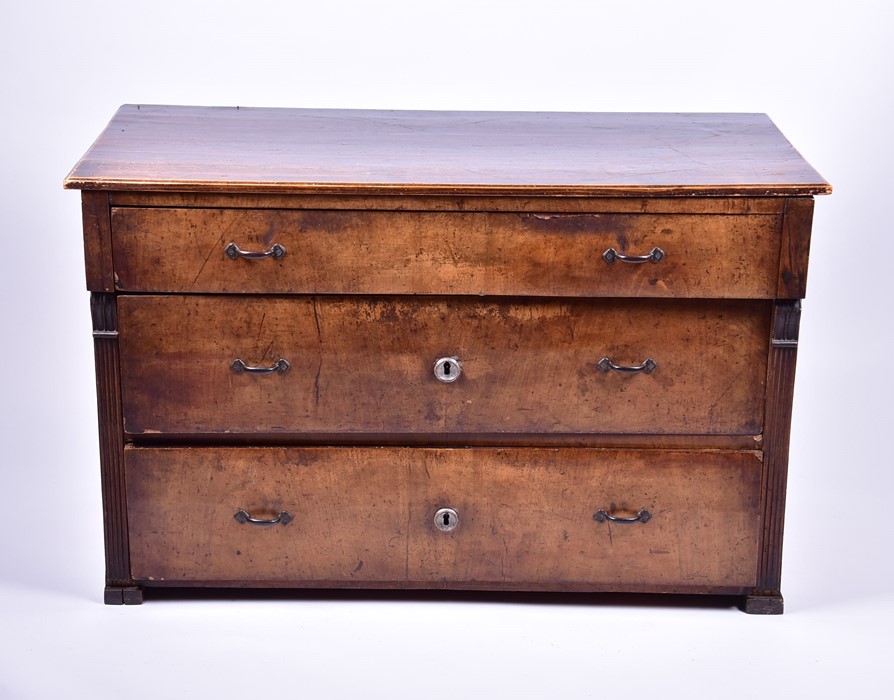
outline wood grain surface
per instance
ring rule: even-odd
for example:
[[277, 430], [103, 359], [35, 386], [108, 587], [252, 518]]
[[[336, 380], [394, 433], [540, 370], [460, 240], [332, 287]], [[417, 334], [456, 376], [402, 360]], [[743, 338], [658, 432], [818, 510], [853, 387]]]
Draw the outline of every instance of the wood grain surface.
[[785, 200], [780, 257], [779, 282], [776, 294], [777, 298], [786, 299], [803, 299], [806, 295], [808, 263], [814, 205], [813, 198], [790, 198]]
[[[125, 105], [65, 180], [65, 188], [81, 189], [87, 278], [94, 324], [108, 603], [138, 603], [146, 586], [236, 586], [731, 593], [744, 596], [747, 612], [781, 613], [781, 559], [799, 304], [806, 291], [814, 196], [832, 191], [764, 114], [416, 112]], [[231, 260], [224, 251], [231, 242], [250, 252], [285, 246], [283, 259]], [[657, 246], [666, 254], [658, 264], [607, 263], [602, 254], [644, 255]], [[236, 521], [241, 509], [262, 520], [289, 511], [294, 521], [263, 526]], [[652, 373], [600, 371], [602, 357], [625, 367], [655, 361]], [[449, 533], [435, 527], [435, 512], [454, 507], [460, 523]], [[598, 508], [621, 518], [649, 510], [649, 522], [597, 522]], [[261, 368], [289, 362], [288, 370], [265, 375], [233, 369], [235, 360]], [[438, 358], [449, 358], [456, 382], [440, 383], [432, 370]]]
[[396, 211], [497, 211], [510, 212], [688, 214], [761, 214], [782, 215], [786, 199], [772, 196], [754, 197], [720, 196], [686, 197], [661, 196], [647, 197], [599, 196], [560, 197], [540, 196], [470, 196], [446, 194], [430, 195], [361, 194], [349, 195], [289, 193], [203, 192], [161, 192], [116, 191], [104, 193], [113, 207], [128, 207], [286, 209]]
[[281, 109], [124, 105], [64, 182], [67, 188], [190, 192], [276, 192], [438, 194], [675, 195], [811, 195], [831, 192], [830, 186], [791, 146], [765, 114], [701, 114], [472, 112]]
[[102, 192], [84, 191], [82, 195], [82, 215], [84, 242], [86, 286], [90, 292], [112, 292], [116, 289], [112, 254], [111, 211], [108, 193]]
[[[90, 299], [91, 316], [93, 324], [98, 423], [106, 569], [106, 587], [116, 589], [131, 585], [130, 575], [125, 486], [124, 442], [121, 395], [117, 307], [113, 293], [92, 293]], [[111, 593], [114, 602], [123, 602], [120, 591]]]
[[[594, 300], [544, 301], [423, 298], [200, 296], [120, 296], [119, 303], [124, 420], [127, 433], [211, 433], [232, 434], [321, 432], [350, 434], [429, 433], [657, 433], [758, 434], [762, 424], [770, 303], [757, 301]], [[618, 365], [634, 366], [651, 358], [658, 366], [651, 374], [602, 373], [596, 366], [604, 356]], [[451, 385], [436, 380], [432, 366], [441, 357], [455, 357], [462, 365], [462, 375]], [[272, 367], [281, 358], [292, 364], [288, 371], [264, 376], [233, 372], [231, 365], [237, 358], [252, 366]]]
[[[149, 208], [113, 208], [112, 213], [116, 283], [119, 290], [157, 292], [377, 294], [417, 294], [773, 298], [776, 290], [782, 216], [445, 212], [413, 212]], [[277, 243], [287, 250], [283, 259], [231, 260], [223, 251], [232, 243], [245, 250], [264, 252]], [[602, 256], [610, 248], [623, 255], [645, 255], [658, 246], [666, 256], [656, 264], [607, 263]]]
[[[372, 580], [400, 587], [422, 581], [445, 586], [466, 582], [533, 583], [561, 588], [571, 582], [585, 582], [595, 591], [631, 583], [641, 587], [696, 586], [753, 586], [756, 575], [761, 465], [758, 453], [523, 449], [305, 448], [127, 448], [126, 457], [133, 579], [146, 582], [272, 580], [293, 582], [321, 580], [349, 585]], [[295, 517], [289, 524], [264, 527], [238, 523], [233, 515], [242, 508], [256, 518], [271, 519], [286, 510]], [[627, 518], [646, 507], [653, 518], [646, 523], [615, 524], [593, 520], [599, 508]], [[434, 527], [434, 514], [440, 507], [454, 507], [460, 518], [454, 531], [443, 532]]]
[[758, 585], [762, 592], [770, 594], [770, 601], [766, 601], [770, 612], [782, 613], [781, 589], [784, 518], [785, 511], [795, 374], [800, 330], [801, 302], [776, 302], [773, 315], [773, 328], [768, 366], [767, 397], [767, 413], [770, 421], [765, 432], [764, 465], [765, 472], [764, 497], [762, 503], [762, 521], [761, 556]]

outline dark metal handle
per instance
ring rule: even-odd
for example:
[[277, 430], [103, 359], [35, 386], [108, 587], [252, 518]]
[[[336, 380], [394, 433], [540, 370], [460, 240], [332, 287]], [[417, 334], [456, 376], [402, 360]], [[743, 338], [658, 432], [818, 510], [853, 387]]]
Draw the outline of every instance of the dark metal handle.
[[634, 517], [620, 517], [609, 514], [605, 509], [600, 508], [594, 513], [593, 517], [597, 522], [630, 523], [640, 522], [644, 524], [648, 522], [652, 517], [649, 511], [645, 509], [640, 509]]
[[281, 524], [286, 525], [294, 519], [293, 515], [287, 511], [280, 512], [279, 515], [271, 519], [257, 519], [252, 517], [247, 511], [241, 509], [233, 516], [240, 524], [247, 524], [266, 527]]
[[274, 244], [268, 251], [246, 251], [241, 249], [234, 243], [230, 243], [225, 249], [225, 254], [233, 260], [240, 258], [253, 259], [261, 259], [271, 257], [277, 260], [282, 259], [286, 253], [286, 249], [280, 244]]
[[272, 366], [268, 367], [251, 366], [246, 364], [243, 360], [236, 358], [230, 366], [234, 373], [242, 373], [244, 372], [256, 374], [271, 374], [277, 372], [285, 372], [291, 368], [291, 364], [283, 358], [279, 358]]
[[602, 372], [607, 373], [611, 370], [616, 372], [632, 374], [641, 372], [650, 373], [656, 369], [657, 363], [649, 357], [642, 364], [633, 366], [626, 366], [614, 364], [608, 357], [603, 357], [596, 365]]
[[648, 254], [635, 256], [633, 255], [622, 255], [613, 248], [609, 248], [602, 256], [605, 261], [609, 264], [613, 263], [617, 260], [627, 263], [638, 264], [649, 262], [658, 263], [666, 256], [665, 252], [659, 247], [654, 247]]

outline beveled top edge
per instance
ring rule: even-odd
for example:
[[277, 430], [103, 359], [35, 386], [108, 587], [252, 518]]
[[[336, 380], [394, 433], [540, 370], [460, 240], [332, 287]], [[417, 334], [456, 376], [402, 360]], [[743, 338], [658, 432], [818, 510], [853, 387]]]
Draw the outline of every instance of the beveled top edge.
[[831, 186], [805, 161], [764, 114], [512, 112], [464, 112], [202, 107], [124, 105], [64, 181], [65, 188], [90, 190], [331, 194], [399, 194], [598, 196], [800, 196], [831, 193]]

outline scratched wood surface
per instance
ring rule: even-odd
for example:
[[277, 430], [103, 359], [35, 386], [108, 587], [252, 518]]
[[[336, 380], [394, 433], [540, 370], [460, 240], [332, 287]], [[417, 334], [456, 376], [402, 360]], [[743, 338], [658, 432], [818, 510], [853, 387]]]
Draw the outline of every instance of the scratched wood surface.
[[[761, 301], [633, 300], [502, 301], [444, 297], [423, 298], [198, 296], [120, 296], [119, 305], [124, 420], [127, 433], [193, 434], [319, 433], [384, 435], [392, 433], [661, 433], [754, 435], [761, 432], [770, 303]], [[638, 365], [651, 358], [658, 366], [651, 374], [602, 373], [596, 365], [605, 356], [618, 365]], [[238, 358], [251, 366], [271, 366], [282, 358], [292, 364], [288, 371], [267, 376], [233, 373], [231, 363]], [[442, 357], [457, 357], [464, 372], [450, 385], [437, 381], [432, 367]]]
[[832, 191], [820, 175], [800, 156], [765, 114], [705, 114], [472, 112], [278, 109], [124, 105], [65, 181], [66, 188], [146, 191], [372, 193], [429, 194], [686, 195], [813, 195]]
[[[653, 197], [592, 196], [568, 197], [534, 196], [468, 196], [447, 194], [429, 195], [362, 194], [348, 195], [290, 193], [286, 194], [231, 192], [216, 193], [204, 192], [159, 192], [117, 191], [99, 193], [107, 197], [112, 207], [220, 208], [346, 210], [429, 211], [488, 211], [578, 213], [703, 214], [783, 214], [786, 199], [772, 196], [754, 197], [720, 196], [690, 197], [657, 196]], [[88, 196], [95, 193], [87, 190], [81, 195]]]
[[[311, 448], [127, 448], [126, 459], [132, 574], [138, 582], [279, 580], [293, 582], [321, 580], [334, 583], [389, 582], [398, 587], [422, 581], [445, 585], [461, 582], [563, 585], [583, 581], [598, 590], [625, 583], [648, 586], [752, 586], [756, 579], [761, 461], [754, 452], [707, 452], [517, 449]], [[242, 508], [258, 519], [271, 519], [286, 510], [295, 517], [290, 524], [265, 527], [237, 523], [233, 515]], [[616, 516], [631, 517], [645, 507], [653, 517], [646, 523], [614, 524], [594, 521], [593, 514], [601, 508]], [[434, 514], [440, 507], [454, 507], [460, 518], [454, 531], [443, 532], [434, 527]]]
[[[832, 190], [764, 115], [403, 112], [179, 107], [125, 105], [65, 180], [65, 188], [81, 189], [88, 288], [95, 292], [100, 420], [107, 548], [107, 602], [137, 602], [141, 586], [304, 586], [730, 593], [747, 596], [746, 611], [781, 612], [780, 574], [794, 354], [788, 334], [795, 324], [772, 321], [774, 300], [805, 296], [814, 196]], [[248, 250], [285, 245], [284, 260], [231, 261], [223, 252], [230, 241]], [[656, 245], [667, 253], [659, 264], [607, 265], [602, 253], [645, 254]], [[295, 521], [266, 528], [238, 523], [233, 516], [241, 508], [262, 519], [290, 510]], [[457, 357], [464, 372], [452, 385], [438, 382], [432, 370], [438, 357]], [[288, 358], [290, 370], [265, 377], [231, 370], [235, 358], [260, 367]], [[627, 366], [654, 359], [655, 372], [624, 375], [597, 369], [602, 356]], [[623, 518], [646, 508], [653, 516], [649, 523], [599, 523], [592, 516], [599, 507]], [[447, 534], [433, 526], [436, 509], [449, 506], [459, 511], [459, 526]]]
[[[766, 215], [568, 214], [546, 213], [416, 212], [134, 208], [112, 209], [113, 246], [117, 288], [126, 291], [366, 294], [420, 294], [772, 298], [776, 291], [782, 217]], [[263, 252], [278, 244], [287, 250], [282, 260], [232, 260], [223, 252], [232, 242], [244, 250]], [[666, 256], [656, 264], [607, 263], [602, 255], [611, 248], [621, 255], [645, 255], [658, 246]]]

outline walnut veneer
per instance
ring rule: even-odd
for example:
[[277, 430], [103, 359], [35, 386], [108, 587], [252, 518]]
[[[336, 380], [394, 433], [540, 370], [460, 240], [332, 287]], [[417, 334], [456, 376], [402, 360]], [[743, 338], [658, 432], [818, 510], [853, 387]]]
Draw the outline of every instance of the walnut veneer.
[[402, 112], [133, 106], [124, 106], [66, 180], [66, 187], [82, 190], [87, 280], [94, 322], [107, 569], [106, 603], [138, 603], [149, 586], [352, 587], [734, 594], [749, 612], [781, 613], [781, 552], [790, 420], [801, 297], [805, 295], [813, 196], [832, 191], [764, 115]]

